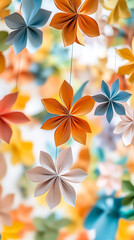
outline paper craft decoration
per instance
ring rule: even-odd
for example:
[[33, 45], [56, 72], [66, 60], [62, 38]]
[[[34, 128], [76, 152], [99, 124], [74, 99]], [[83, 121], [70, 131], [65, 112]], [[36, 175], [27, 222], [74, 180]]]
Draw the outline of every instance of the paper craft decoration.
[[126, 147], [130, 145], [131, 143], [134, 144], [134, 109], [131, 109], [127, 103], [125, 106], [126, 111], [126, 115], [124, 116], [120, 116], [121, 120], [117, 126], [116, 127], [114, 131], [115, 134], [123, 134], [122, 137], [123, 142]]
[[0, 138], [6, 142], [9, 143], [12, 135], [12, 130], [9, 124], [11, 123], [14, 124], [18, 124], [25, 123], [29, 121], [30, 121], [27, 116], [23, 113], [19, 111], [13, 110], [11, 110], [11, 109], [15, 103], [17, 99], [18, 93], [17, 91], [16, 93], [12, 93], [7, 95], [1, 100], [0, 101]]
[[101, 0], [101, 3], [103, 7], [107, 10], [110, 10], [111, 12], [108, 19], [109, 24], [118, 24], [120, 19], [121, 18], [125, 19], [131, 17], [131, 15], [128, 9], [126, 0]]
[[2, 1], [2, 0], [0, 2], [0, 20], [1, 20], [5, 19], [3, 18], [9, 15], [10, 14], [10, 10], [6, 8], [11, 4], [12, 0], [6, 0]]
[[117, 54], [122, 58], [129, 61], [129, 62], [124, 65], [120, 67], [119, 66], [118, 73], [124, 75], [129, 75], [129, 78], [128, 79], [130, 83], [133, 83], [134, 81], [134, 39], [133, 37], [132, 44], [132, 50], [128, 49], [129, 48], [124, 48], [119, 50], [119, 49], [116, 50]]
[[116, 240], [124, 240], [122, 239], [129, 240], [133, 240], [134, 238], [134, 229], [133, 231], [134, 227], [134, 221], [130, 221], [123, 219], [122, 218], [119, 222], [117, 235], [116, 236]]
[[99, 32], [99, 28], [97, 22], [92, 18], [87, 16], [96, 12], [98, 7], [98, 0], [93, 0], [95, 1], [89, 0], [85, 0], [82, 5], [80, 0], [54, 0], [55, 4], [61, 12], [54, 15], [54, 16], [50, 24], [51, 27], [62, 30], [62, 34], [65, 47], [66, 46], [73, 44], [75, 42], [79, 44], [84, 45], [84, 39], [82, 33], [82, 32], [88, 36], [91, 37], [96, 37], [100, 35]]
[[72, 165], [73, 162], [72, 151], [70, 147], [60, 152], [58, 156], [55, 165], [52, 159], [48, 153], [41, 151], [40, 154], [40, 163], [43, 167], [36, 167], [26, 172], [32, 182], [39, 182], [35, 191], [35, 198], [44, 194], [48, 191], [46, 199], [46, 201], [50, 209], [54, 208], [55, 207], [60, 203], [61, 199], [61, 191], [65, 201], [69, 204], [73, 206], [75, 206], [76, 200], [76, 194], [75, 190], [72, 185], [72, 183], [80, 183], [85, 179], [87, 175], [84, 171], [80, 169], [70, 170], [69, 169]]
[[111, 161], [106, 161], [108, 162], [100, 162], [98, 165], [99, 170], [100, 174], [100, 176], [98, 178], [97, 183], [98, 187], [103, 188], [106, 190], [106, 194], [109, 195], [113, 193], [114, 191], [118, 191], [121, 190], [121, 179], [123, 172], [123, 171], [122, 167], [118, 165]]
[[125, 206], [130, 205], [132, 205], [134, 208], [134, 185], [129, 181], [123, 181], [122, 184], [122, 189], [124, 193], [127, 193], [126, 197], [124, 197], [122, 201], [123, 205], [127, 205]]
[[63, 105], [55, 99], [50, 98], [44, 99], [43, 98], [42, 102], [47, 111], [52, 114], [56, 114], [58, 116], [52, 118], [48, 120], [43, 124], [41, 128], [45, 130], [50, 130], [54, 129], [58, 127], [55, 132], [55, 141], [56, 147], [65, 143], [69, 140], [71, 134], [71, 132], [74, 139], [82, 144], [86, 144], [86, 132], [91, 133], [91, 130], [89, 125], [88, 122], [79, 117], [79, 116], [83, 116], [89, 113], [93, 108], [95, 103], [92, 97], [90, 96], [85, 96], [80, 99], [72, 106], [73, 102], [73, 89], [70, 84], [66, 81], [64, 81], [60, 89], [59, 94], [60, 98], [64, 105]]
[[118, 102], [125, 102], [130, 98], [132, 94], [129, 93], [125, 91], [119, 91], [120, 86], [119, 81], [119, 79], [117, 79], [112, 85], [110, 91], [109, 87], [105, 81], [102, 81], [101, 88], [101, 90], [103, 94], [100, 94], [93, 96], [93, 98], [96, 102], [101, 103], [96, 109], [95, 111], [95, 115], [100, 116], [104, 115], [106, 112], [106, 117], [108, 122], [110, 123], [113, 117], [114, 111], [113, 113], [113, 109], [119, 115], [124, 115], [126, 114], [124, 106]]
[[19, 222], [15, 222], [11, 225], [13, 226], [4, 226], [3, 232], [2, 232], [1, 236], [1, 240], [8, 240], [10, 239], [15, 240], [13, 239], [17, 240], [17, 239], [19, 240], [20, 238], [19, 234], [22, 229], [24, 226], [24, 224]]
[[13, 204], [14, 198], [14, 194], [9, 194], [4, 197], [2, 197], [2, 186], [0, 186], [0, 232], [2, 231], [4, 226], [10, 226], [12, 223], [9, 211], [10, 211]]
[[4, 31], [0, 31], [0, 51], [4, 51], [8, 49], [9, 47], [10, 46], [6, 44], [6, 40], [8, 36], [8, 32]]
[[22, 17], [19, 13], [14, 13], [9, 16], [5, 18], [6, 25], [11, 29], [13, 30], [9, 35], [6, 42], [9, 45], [13, 45], [15, 53], [16, 55], [20, 52], [26, 47], [30, 53], [34, 53], [35, 51], [39, 49], [42, 43], [42, 31], [37, 28], [39, 28], [43, 27], [47, 22], [51, 14], [51, 12], [40, 8], [41, 6], [42, 1], [28, 0], [23, 0], [21, 6], [21, 11]]
[[[62, 228], [66, 227], [71, 224], [71, 220], [70, 220], [67, 218], [57, 219], [55, 214], [53, 213], [46, 218], [45, 219], [41, 218], [36, 218], [34, 219], [34, 223], [36, 230], [36, 234], [35, 239], [38, 240], [43, 240], [48, 239], [55, 240], [59, 239], [59, 232]], [[51, 228], [51, 232], [50, 230]]]
[[0, 52], [0, 73], [2, 73], [5, 69], [6, 63], [5, 62], [5, 58], [2, 52]]

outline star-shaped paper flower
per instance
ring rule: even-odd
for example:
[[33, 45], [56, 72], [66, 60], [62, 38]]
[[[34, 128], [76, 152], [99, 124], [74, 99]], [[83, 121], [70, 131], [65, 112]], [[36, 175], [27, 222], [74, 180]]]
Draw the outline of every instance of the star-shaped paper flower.
[[47, 22], [50, 16], [51, 12], [46, 10], [40, 9], [42, 2], [42, 0], [34, 1], [36, 0], [23, 0], [21, 6], [21, 11], [22, 17], [19, 13], [14, 13], [9, 16], [5, 18], [6, 25], [11, 29], [13, 30], [9, 35], [6, 42], [10, 45], [13, 45], [15, 52], [15, 54], [17, 54], [23, 50], [26, 47], [30, 53], [34, 53], [37, 49], [39, 49], [42, 43], [42, 32], [37, 28], [40, 28], [44, 26]]
[[96, 21], [92, 18], [87, 15], [92, 14], [96, 12], [98, 7], [98, 0], [93, 0], [95, 1], [89, 0], [85, 0], [82, 5], [80, 0], [55, 0], [55, 3], [59, 10], [63, 11], [62, 12], [55, 14], [50, 24], [50, 26], [55, 28], [58, 29], [62, 29], [64, 44], [66, 46], [73, 44], [75, 42], [79, 44], [84, 45], [84, 41], [83, 37], [82, 32], [86, 34], [87, 36], [91, 37], [95, 37], [100, 35], [98, 25]]
[[9, 124], [11, 123], [14, 124], [19, 124], [28, 122], [29, 120], [25, 114], [19, 111], [13, 110], [11, 110], [12, 107], [15, 103], [17, 99], [18, 93], [17, 91], [16, 93], [12, 93], [7, 95], [1, 100], [0, 101], [0, 138], [6, 142], [9, 143], [12, 135], [12, 130]]
[[123, 134], [122, 137], [123, 142], [125, 146], [129, 146], [132, 142], [134, 145], [134, 109], [131, 109], [128, 105], [127, 103], [125, 106], [126, 111], [126, 115], [124, 116], [120, 116], [121, 120], [117, 126], [116, 127], [114, 131], [115, 134]]
[[2, 19], [3, 21], [4, 17], [5, 17], [9, 15], [10, 14], [10, 10], [6, 8], [11, 4], [12, 0], [3, 0], [5, 1], [0, 1], [0, 19]]
[[95, 111], [95, 115], [100, 116], [104, 115], [106, 112], [106, 117], [108, 122], [110, 123], [113, 117], [113, 109], [119, 115], [124, 115], [126, 114], [124, 106], [118, 102], [126, 102], [131, 96], [132, 95], [125, 91], [119, 91], [120, 86], [119, 83], [119, 79], [117, 79], [112, 85], [110, 91], [109, 87], [105, 81], [102, 81], [101, 88], [101, 90], [103, 94], [100, 94], [93, 96], [93, 98], [96, 102], [101, 103], [96, 109]]
[[13, 204], [14, 198], [14, 194], [10, 194], [6, 195], [3, 199], [2, 194], [2, 188], [0, 185], [0, 232], [1, 232], [4, 226], [10, 226], [12, 222], [11, 219], [9, 212], [10, 211]]
[[111, 161], [106, 161], [108, 162], [99, 163], [99, 169], [100, 175], [97, 182], [98, 186], [105, 189], [107, 194], [109, 195], [112, 194], [113, 191], [119, 191], [121, 188], [121, 177], [123, 173], [123, 170], [121, 166], [115, 164]]
[[110, 10], [111, 12], [109, 16], [109, 23], [112, 24], [118, 24], [118, 23], [120, 19], [121, 18], [126, 19], [124, 18], [129, 18], [131, 15], [128, 9], [126, 0], [101, 0], [101, 2], [103, 6], [106, 10]]
[[60, 152], [58, 156], [55, 165], [52, 159], [48, 153], [41, 151], [40, 156], [40, 162], [42, 166], [43, 167], [37, 167], [33, 169], [28, 171], [27, 173], [31, 181], [35, 182], [39, 182], [39, 183], [35, 191], [35, 197], [41, 196], [42, 195], [48, 191], [46, 199], [47, 203], [50, 208], [54, 208], [55, 207], [60, 203], [61, 199], [61, 191], [65, 201], [69, 204], [73, 206], [75, 206], [76, 198], [76, 194], [75, 190], [72, 185], [72, 183], [79, 183], [83, 181], [86, 177], [87, 175], [84, 171], [80, 169], [70, 170], [68, 169], [72, 166], [73, 160], [71, 148], [70, 147]]
[[55, 142], [56, 146], [62, 145], [63, 144], [69, 140], [71, 134], [71, 132], [74, 139], [82, 144], [86, 144], [86, 132], [91, 133], [91, 130], [89, 125], [88, 122], [79, 117], [79, 116], [83, 116], [87, 114], [91, 111], [94, 106], [94, 101], [92, 97], [90, 96], [85, 96], [80, 99], [73, 104], [73, 89], [70, 84], [65, 81], [64, 81], [60, 89], [59, 94], [61, 99], [64, 104], [63, 106], [60, 102], [56, 100], [51, 98], [43, 99], [42, 102], [47, 111], [52, 114], [56, 114], [58, 116], [53, 117], [45, 122], [41, 128], [45, 130], [50, 130], [54, 129], [58, 127], [55, 132]]
[[119, 68], [118, 73], [124, 75], [129, 75], [129, 78], [128, 79], [130, 83], [133, 83], [134, 81], [134, 39], [133, 37], [132, 44], [132, 52], [130, 49], [126, 48], [116, 50], [117, 54], [122, 58], [129, 61], [129, 62], [124, 65], [120, 67]]

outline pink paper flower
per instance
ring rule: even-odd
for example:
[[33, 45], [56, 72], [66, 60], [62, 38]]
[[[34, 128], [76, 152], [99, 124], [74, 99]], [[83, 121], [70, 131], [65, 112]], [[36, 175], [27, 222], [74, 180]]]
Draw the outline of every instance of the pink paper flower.
[[0, 185], [0, 232], [1, 232], [4, 226], [10, 226], [12, 223], [9, 213], [9, 212], [11, 209], [14, 199], [14, 194], [10, 194], [6, 195], [3, 199], [2, 196], [2, 188]]
[[115, 164], [111, 161], [106, 161], [108, 162], [100, 163], [99, 162], [99, 167], [100, 175], [98, 179], [97, 185], [101, 188], [105, 188], [107, 194], [110, 195], [113, 191], [117, 191], [121, 189], [121, 177], [123, 173], [123, 170], [121, 166]]
[[115, 134], [122, 134], [123, 132], [122, 139], [125, 146], [129, 146], [131, 143], [134, 144], [134, 109], [131, 109], [128, 105], [127, 103], [125, 106], [126, 111], [126, 115], [124, 116], [120, 116], [121, 120], [117, 126], [116, 127], [114, 131]]
[[69, 204], [73, 206], [75, 206], [76, 200], [76, 194], [75, 190], [72, 185], [72, 183], [79, 183], [83, 181], [86, 178], [87, 174], [82, 170], [81, 169], [69, 170], [72, 165], [73, 161], [72, 152], [70, 147], [60, 152], [58, 156], [55, 165], [52, 159], [48, 153], [41, 151], [40, 154], [40, 163], [43, 167], [36, 167], [33, 169], [28, 171], [27, 173], [31, 181], [35, 182], [39, 182], [35, 191], [35, 198], [44, 194], [48, 191], [46, 199], [48, 205], [51, 209], [55, 207], [60, 203], [61, 199], [61, 191], [65, 201]]
[[9, 143], [12, 135], [12, 130], [9, 124], [11, 123], [15, 124], [19, 124], [28, 122], [29, 120], [25, 114], [19, 111], [11, 110], [12, 107], [16, 101], [17, 100], [18, 92], [17, 92], [6, 95], [1, 101], [0, 99], [0, 138], [6, 142]]

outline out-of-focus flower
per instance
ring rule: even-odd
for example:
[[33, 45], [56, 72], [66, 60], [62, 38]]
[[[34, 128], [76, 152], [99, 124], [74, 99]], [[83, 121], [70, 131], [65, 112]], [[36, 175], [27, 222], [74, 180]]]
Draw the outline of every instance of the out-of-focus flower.
[[[30, 96], [29, 95], [24, 93], [21, 91], [21, 93], [20, 91], [16, 102], [13, 107], [13, 109], [15, 109], [24, 110], [28, 101], [30, 100]], [[15, 90], [16, 89], [13, 89], [13, 93]]]
[[[8, 36], [8, 32], [4, 31], [0, 31], [0, 51], [4, 51], [8, 49], [10, 47], [6, 44], [6, 40]], [[1, 4], [1, 3], [0, 2], [0, 4]]]
[[58, 127], [55, 132], [55, 142], [56, 146], [62, 145], [63, 144], [69, 140], [71, 134], [71, 132], [74, 139], [82, 144], [86, 144], [86, 132], [91, 133], [91, 130], [89, 125], [88, 122], [77, 116], [83, 116], [89, 113], [93, 108], [95, 103], [92, 97], [90, 96], [85, 96], [80, 99], [73, 104], [73, 89], [71, 85], [68, 82], [64, 81], [60, 89], [59, 94], [62, 101], [65, 105], [65, 106], [56, 100], [51, 98], [41, 100], [44, 106], [49, 113], [59, 115], [54, 117], [53, 117], [45, 122], [42, 126], [41, 128], [45, 130], [50, 130], [54, 129]]
[[126, 115], [124, 116], [120, 116], [121, 120], [117, 126], [116, 127], [114, 131], [115, 134], [123, 134], [122, 137], [123, 142], [125, 146], [129, 146], [131, 143], [134, 144], [134, 110], [129, 107], [127, 103], [125, 106], [126, 111]]
[[16, 101], [18, 96], [18, 92], [14, 93], [12, 93], [7, 95], [1, 100], [0, 101], [0, 114], [1, 112], [0, 121], [0, 138], [6, 142], [9, 143], [12, 135], [12, 130], [9, 124], [11, 123], [14, 124], [18, 124], [25, 123], [30, 121], [27, 116], [23, 113], [19, 111], [11, 110]]
[[19, 84], [30, 82], [34, 79], [34, 76], [29, 71], [30, 66], [32, 62], [32, 57], [26, 49], [24, 49], [20, 56], [18, 55], [16, 56], [14, 52], [12, 46], [8, 56], [9, 65], [5, 68], [5, 70], [2, 75], [1, 73], [1, 78], [5, 79], [7, 81], [17, 81], [18, 78]]
[[5, 62], [5, 58], [2, 52], [0, 52], [0, 73], [4, 72], [6, 63]]
[[121, 188], [121, 177], [123, 173], [123, 171], [122, 167], [116, 164], [111, 161], [106, 161], [108, 162], [99, 163], [98, 167], [100, 174], [99, 179], [98, 177], [97, 183], [98, 187], [103, 188], [105, 189], [107, 194], [109, 195], [112, 194], [113, 191], [119, 191]]
[[2, 153], [0, 153], [0, 179], [1, 179], [6, 175], [7, 171], [7, 166], [6, 161]]
[[0, 19], [2, 19], [2, 20], [7, 16], [10, 14], [10, 10], [7, 9], [10, 4], [11, 4], [12, 0], [3, 0], [5, 1], [0, 1]]
[[82, 170], [81, 169], [69, 170], [73, 162], [71, 147], [68, 148], [60, 152], [58, 156], [55, 165], [49, 154], [46, 153], [41, 151], [40, 156], [40, 162], [42, 166], [43, 167], [37, 167], [28, 171], [27, 173], [31, 181], [36, 182], [40, 182], [37, 186], [36, 190], [35, 191], [35, 197], [41, 196], [42, 195], [48, 191], [46, 199], [46, 201], [49, 207], [52, 208], [56, 207], [60, 202], [61, 200], [61, 191], [65, 201], [69, 204], [73, 206], [75, 206], [76, 200], [76, 193], [71, 183], [79, 183], [83, 181], [86, 178], [87, 174]]
[[19, 222], [24, 224], [24, 226], [20, 232], [19, 233], [20, 238], [22, 238], [25, 234], [26, 233], [32, 231], [36, 230], [35, 229], [33, 223], [32, 224], [31, 214], [33, 210], [33, 207], [29, 207], [24, 205], [25, 204], [21, 204], [16, 210], [12, 210], [10, 213], [12, 221], [15, 222]]
[[120, 90], [123, 90], [130, 89], [130, 87], [128, 83], [127, 83], [124, 75], [121, 75], [117, 73], [113, 73], [108, 83], [111, 88], [112, 84], [117, 80], [115, 79], [120, 79]]
[[118, 79], [112, 84], [110, 92], [109, 87], [105, 81], [102, 81], [101, 88], [101, 90], [103, 94], [100, 94], [93, 96], [93, 98], [96, 102], [101, 103], [96, 109], [95, 111], [95, 115], [100, 116], [104, 115], [106, 112], [106, 117], [108, 122], [110, 123], [113, 117], [113, 108], [117, 114], [120, 115], [125, 115], [125, 109], [123, 105], [118, 102], [125, 102], [130, 98], [132, 94], [129, 93], [125, 91], [119, 91], [120, 86], [119, 81], [119, 79]]
[[13, 240], [20, 239], [20, 238], [19, 234], [22, 229], [24, 225], [22, 223], [16, 222], [11, 225], [13, 226], [8, 227], [10, 226], [5, 226], [2, 232], [1, 236], [1, 240], [7, 240], [11, 239]]
[[33, 152], [33, 143], [29, 141], [30, 142], [22, 140], [21, 131], [16, 127], [14, 127], [13, 130], [14, 133], [12, 138], [10, 144], [8, 145], [5, 143], [2, 144], [1, 148], [2, 152], [9, 152], [11, 155], [11, 161], [13, 165], [20, 164], [24, 164], [25, 166], [29, 166], [33, 165], [35, 160]]
[[77, 159], [76, 163], [74, 163], [71, 169], [75, 169], [77, 168], [81, 169], [86, 172], [88, 173], [90, 162], [90, 156], [89, 149], [87, 147], [83, 147], [83, 149], [82, 147], [78, 155], [78, 161]]
[[130, 205], [134, 206], [134, 185], [129, 181], [123, 181], [122, 184], [122, 189], [124, 193], [128, 193], [127, 194], [123, 199], [122, 203], [124, 204], [122, 205], [128, 206], [126, 205]]
[[5, 20], [6, 24], [9, 28], [13, 30], [9, 35], [6, 41], [7, 44], [12, 45], [13, 45], [15, 53], [16, 55], [20, 52], [25, 48], [27, 48], [30, 53], [34, 53], [35, 51], [39, 49], [42, 43], [42, 37], [43, 39], [42, 32], [37, 28], [40, 28], [44, 26], [47, 22], [52, 12], [42, 9], [41, 8], [42, 1], [38, 1], [30, 0], [27, 3], [27, 0], [23, 0], [21, 6], [21, 11], [22, 17], [20, 14], [16, 13], [11, 14], [11, 15], [6, 17]]
[[36, 218], [34, 219], [34, 223], [36, 230], [36, 239], [39, 240], [47, 239], [50, 240], [57, 240], [59, 236], [60, 230], [61, 229], [71, 224], [71, 220], [70, 220], [67, 218], [57, 219], [55, 214], [51, 214], [51, 215], [44, 219], [42, 218]]
[[84, 230], [82, 230], [77, 233], [73, 235], [68, 234], [70, 233], [65, 232], [61, 232], [59, 236], [58, 240], [69, 240], [67, 239], [76, 240], [90, 240], [91, 238], [89, 236], [88, 232]]
[[90, 37], [96, 37], [100, 35], [99, 32], [99, 28], [97, 22], [92, 18], [87, 15], [92, 14], [96, 12], [98, 7], [98, 0], [90, 1], [92, 0], [85, 0], [82, 5], [80, 0], [70, 0], [72, 1], [66, 0], [55, 0], [55, 4], [62, 12], [55, 14], [50, 24], [50, 26], [55, 28], [58, 29], [62, 29], [62, 34], [65, 47], [66, 46], [73, 44], [75, 42], [79, 44], [84, 45], [84, 40], [81, 31], [85, 34]]
[[118, 229], [116, 237], [116, 240], [134, 240], [134, 221], [130, 221], [123, 219], [122, 218], [119, 222]]
[[128, 9], [126, 0], [101, 0], [101, 3], [103, 7], [107, 10], [110, 10], [111, 12], [109, 16], [109, 20], [108, 18], [109, 24], [118, 24], [121, 17], [122, 18], [129, 18], [131, 15]]
[[2, 186], [0, 186], [0, 232], [2, 231], [4, 226], [10, 226], [12, 223], [11, 218], [9, 212], [10, 211], [13, 204], [14, 198], [14, 194], [10, 194], [6, 195], [3, 199], [2, 194]]
[[130, 83], [133, 83], [134, 81], [134, 39], [133, 37], [132, 44], [132, 51], [129, 50], [131, 49], [125, 48], [118, 50], [116, 50], [117, 54], [122, 58], [129, 61], [129, 62], [124, 65], [121, 67], [119, 67], [118, 72], [120, 74], [125, 75], [125, 74], [129, 75], [129, 78], [128, 79]]

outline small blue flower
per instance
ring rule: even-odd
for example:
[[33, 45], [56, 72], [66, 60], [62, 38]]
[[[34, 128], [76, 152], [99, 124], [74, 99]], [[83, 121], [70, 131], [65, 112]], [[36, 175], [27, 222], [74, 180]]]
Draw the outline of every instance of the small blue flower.
[[21, 6], [21, 11], [22, 17], [19, 13], [14, 13], [6, 17], [5, 20], [6, 24], [9, 28], [13, 30], [9, 35], [6, 42], [9, 45], [13, 45], [15, 53], [16, 55], [20, 52], [26, 47], [30, 53], [33, 53], [41, 47], [42, 41], [43, 36], [42, 33], [38, 28], [40, 28], [44, 26], [47, 22], [51, 14], [51, 12], [40, 8], [42, 3], [42, 0], [23, 0]]
[[93, 96], [93, 98], [96, 102], [101, 103], [96, 109], [95, 111], [95, 115], [100, 116], [104, 115], [106, 112], [106, 117], [108, 122], [110, 123], [113, 117], [113, 109], [119, 115], [126, 115], [125, 109], [123, 105], [117, 102], [125, 102], [130, 98], [132, 94], [129, 93], [125, 91], [119, 91], [119, 87], [120, 87], [119, 83], [119, 79], [118, 79], [112, 84], [110, 92], [109, 87], [105, 81], [102, 81], [101, 88], [101, 90], [103, 94], [100, 94]]

